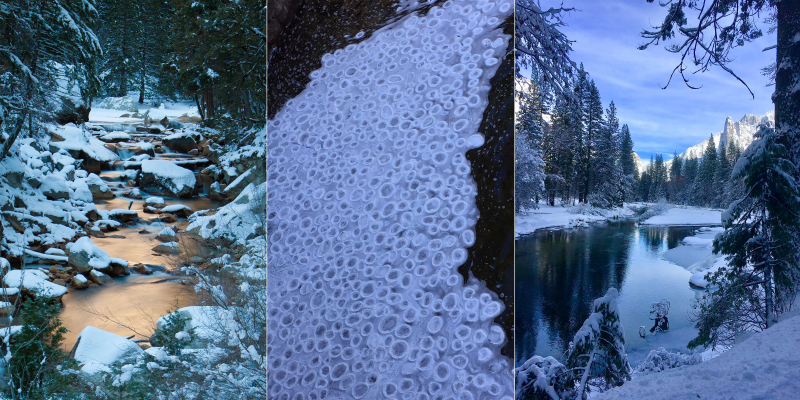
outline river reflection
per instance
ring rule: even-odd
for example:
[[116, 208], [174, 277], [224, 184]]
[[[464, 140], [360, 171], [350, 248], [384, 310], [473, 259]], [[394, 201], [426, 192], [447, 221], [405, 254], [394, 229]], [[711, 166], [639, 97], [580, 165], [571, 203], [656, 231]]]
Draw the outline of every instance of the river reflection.
[[[626, 350], [633, 363], [644, 357], [649, 350], [662, 346], [671, 349], [682, 349], [697, 332], [687, 317], [691, 307], [691, 300], [703, 293], [688, 286], [689, 271], [661, 258], [663, 252], [679, 245], [682, 239], [692, 234], [697, 227], [640, 227], [634, 221], [614, 221], [574, 230], [541, 230], [518, 239], [516, 243], [516, 364], [520, 364], [533, 355], [552, 356], [563, 361], [563, 355], [574, 335], [588, 316], [591, 304], [611, 287], [620, 288], [619, 304], [622, 323], [626, 333]], [[651, 302], [666, 298], [673, 304], [670, 311], [670, 332], [640, 339], [637, 332], [639, 326], [651, 326], [653, 322], [648, 319]]]

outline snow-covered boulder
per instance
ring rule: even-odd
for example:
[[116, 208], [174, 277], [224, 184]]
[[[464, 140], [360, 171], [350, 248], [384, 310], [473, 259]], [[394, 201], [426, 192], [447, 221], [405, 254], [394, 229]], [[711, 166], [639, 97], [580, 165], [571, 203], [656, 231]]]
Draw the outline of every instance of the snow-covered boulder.
[[193, 213], [193, 210], [189, 207], [185, 205], [181, 204], [174, 204], [161, 208], [160, 212], [163, 213], [172, 214], [176, 216], [185, 218], [189, 216]]
[[168, 254], [178, 254], [182, 252], [178, 242], [167, 242], [156, 245], [152, 250], [159, 253]]
[[70, 199], [70, 191], [65, 179], [61, 176], [57, 175], [49, 175], [42, 180], [40, 188], [46, 197], [51, 200], [66, 199]]
[[37, 296], [53, 297], [57, 298], [62, 296], [68, 292], [66, 288], [48, 281], [48, 277], [46, 273], [37, 269], [27, 269], [25, 270], [12, 270], [7, 272], [3, 278], [3, 282], [9, 287], [14, 288], [23, 288], [33, 293]]
[[194, 173], [190, 170], [181, 167], [170, 161], [160, 160], [144, 160], [141, 165], [142, 171], [140, 178], [140, 187], [148, 193], [158, 195], [176, 197], [183, 197], [190, 196], [194, 191], [196, 180]]
[[107, 143], [116, 143], [124, 141], [128, 141], [132, 138], [128, 133], [119, 131], [121, 132], [111, 132], [106, 134], [99, 137], [100, 140]]
[[157, 234], [156, 239], [163, 242], [176, 242], [177, 238], [176, 233], [172, 229], [168, 227], [169, 228], [165, 228]]
[[192, 134], [188, 133], [176, 133], [163, 138], [163, 143], [169, 148], [174, 151], [182, 153], [189, 153], [190, 150], [197, 149], [198, 144]]
[[95, 245], [89, 237], [80, 237], [70, 248], [70, 254], [68, 260], [69, 265], [73, 266], [77, 271], [82, 273], [87, 272], [95, 268], [100, 269], [106, 268], [110, 265], [111, 261], [109, 254]]
[[222, 192], [227, 198], [232, 199], [236, 198], [249, 184], [254, 182], [257, 174], [256, 167], [252, 167], [242, 174], [237, 177], [234, 181], [227, 185], [227, 186]]
[[118, 361], [136, 357], [143, 353], [143, 350], [133, 342], [123, 337], [88, 325], [79, 335], [71, 354], [81, 365], [81, 371], [91, 375], [92, 374], [102, 371], [110, 372], [109, 366]]
[[114, 209], [109, 212], [109, 217], [117, 221], [124, 222], [128, 222], [136, 220], [138, 217], [138, 212], [134, 210], [118, 209]]
[[102, 285], [111, 281], [111, 278], [107, 275], [102, 272], [92, 269], [94, 270], [89, 271], [88, 276], [87, 277], [93, 282], [99, 284], [97, 285]]
[[79, 289], [84, 289], [89, 287], [90, 283], [90, 281], [84, 276], [80, 274], [76, 274], [72, 279], [71, 283], [74, 288]]
[[110, 199], [115, 197], [113, 193], [108, 186], [98, 175], [92, 173], [86, 178], [86, 182], [95, 200], [100, 199]]
[[87, 183], [83, 181], [77, 181], [73, 183], [74, 191], [72, 198], [74, 200], [81, 201], [85, 203], [90, 203], [94, 201], [94, 196]]

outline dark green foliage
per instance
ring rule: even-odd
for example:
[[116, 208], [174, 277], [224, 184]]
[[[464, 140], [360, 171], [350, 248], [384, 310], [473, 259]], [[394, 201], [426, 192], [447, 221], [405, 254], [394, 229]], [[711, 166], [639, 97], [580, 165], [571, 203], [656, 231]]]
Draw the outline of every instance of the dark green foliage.
[[794, 235], [800, 224], [797, 213], [799, 207], [797, 182], [793, 177], [797, 172], [796, 166], [788, 161], [786, 148], [777, 142], [774, 129], [762, 128], [757, 135], [758, 139], [748, 147], [734, 168], [733, 178], [743, 177], [747, 196], [734, 202], [722, 217], [726, 231], [714, 244], [714, 251], [729, 256], [728, 266], [711, 275], [709, 280], [718, 290], [708, 292], [699, 306], [697, 327], [700, 331], [697, 338], [691, 342], [690, 346], [731, 344], [736, 331], [767, 329], [777, 321], [777, 315], [786, 310], [799, 283], [798, 255], [800, 248]]
[[266, 35], [264, 31], [266, 20], [266, 8], [261, 0], [222, 1], [218, 0], [174, 0], [173, 33], [171, 40], [171, 58], [166, 66], [177, 81], [181, 94], [195, 98], [201, 114], [208, 124], [212, 124], [215, 117], [226, 112], [254, 124], [264, 123], [266, 118]]
[[10, 383], [6, 388], [14, 398], [31, 399], [44, 398], [45, 394], [66, 396], [78, 393], [86, 386], [76, 375], [67, 371], [77, 367], [77, 363], [60, 348], [66, 328], [62, 327], [58, 317], [60, 302], [43, 297], [27, 300], [22, 304], [21, 315], [23, 326], [20, 333], [11, 337], [10, 350], [12, 357], [7, 366], [7, 372]]
[[567, 370], [571, 375], [580, 399], [588, 388], [587, 383], [590, 379], [599, 378], [608, 386], [619, 386], [630, 379], [629, 371], [630, 369], [625, 352], [625, 340], [623, 331], [620, 323], [617, 303], [618, 293], [617, 288], [609, 288], [605, 296], [594, 301], [593, 311], [576, 334], [571, 347], [566, 363]]
[[[181, 349], [185, 348], [193, 339], [194, 335], [193, 328], [187, 330], [186, 325], [190, 318], [176, 312], [178, 308], [177, 303], [165, 318], [166, 322], [163, 326], [156, 330], [150, 338], [151, 343], [155, 346], [163, 347], [169, 355], [179, 355]], [[186, 332], [188, 335], [180, 340], [175, 336], [180, 332]]]

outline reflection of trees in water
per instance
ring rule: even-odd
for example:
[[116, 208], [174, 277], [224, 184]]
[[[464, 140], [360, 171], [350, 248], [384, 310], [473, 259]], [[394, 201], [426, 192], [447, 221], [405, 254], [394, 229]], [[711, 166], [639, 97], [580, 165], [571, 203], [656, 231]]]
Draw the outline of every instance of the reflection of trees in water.
[[670, 236], [666, 231], [666, 230], [660, 227], [645, 227], [640, 230], [640, 234], [642, 238], [648, 249], [652, 252], [658, 252], [661, 248], [664, 243], [665, 238]]
[[516, 349], [518, 362], [532, 356], [537, 344], [537, 332], [542, 324], [546, 327], [554, 347], [562, 352], [589, 314], [590, 306], [595, 299], [602, 296], [609, 287], [620, 287], [625, 277], [633, 230], [637, 228], [633, 222], [618, 222], [570, 232], [563, 231], [541, 232], [517, 241], [517, 296], [516, 303], [517, 335]]

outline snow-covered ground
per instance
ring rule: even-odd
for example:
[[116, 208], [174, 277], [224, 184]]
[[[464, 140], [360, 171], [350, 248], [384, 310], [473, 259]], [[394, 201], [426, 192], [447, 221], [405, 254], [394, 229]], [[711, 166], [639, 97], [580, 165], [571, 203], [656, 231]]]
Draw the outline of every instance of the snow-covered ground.
[[540, 202], [538, 209], [530, 210], [523, 214], [515, 214], [515, 233], [517, 237], [534, 232], [539, 229], [546, 228], [567, 228], [582, 227], [595, 222], [603, 221], [614, 218], [631, 217], [636, 212], [627, 205], [609, 210], [596, 209], [587, 207], [582, 209], [577, 207], [573, 207], [551, 206]]
[[159, 105], [154, 106], [152, 99], [146, 99], [145, 103], [138, 104], [138, 92], [132, 92], [128, 96], [104, 98], [94, 103], [89, 115], [89, 123], [141, 124], [146, 116], [155, 124], [166, 116], [169, 120], [186, 119], [184, 120], [194, 119], [199, 120], [200, 116], [196, 105], [189, 101], [173, 102], [166, 100], [158, 101]]
[[680, 399], [797, 399], [800, 392], [800, 316], [794, 316], [779, 323], [769, 329], [754, 335], [713, 359], [699, 364], [680, 367], [653, 374], [637, 377], [621, 386], [594, 398], [598, 400], [625, 399], [671, 400]]
[[641, 225], [667, 225], [671, 226], [686, 225], [708, 226], [709, 225], [721, 225], [721, 218], [722, 210], [693, 207], [683, 206], [674, 206], [662, 214], [657, 215], [640, 222]]

